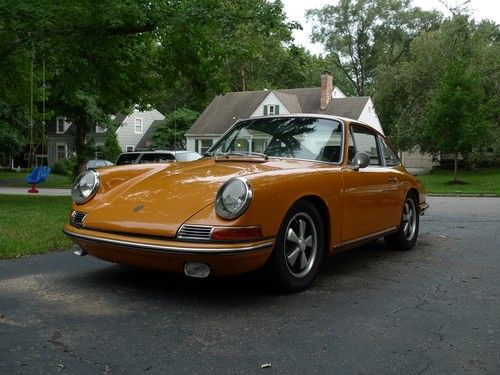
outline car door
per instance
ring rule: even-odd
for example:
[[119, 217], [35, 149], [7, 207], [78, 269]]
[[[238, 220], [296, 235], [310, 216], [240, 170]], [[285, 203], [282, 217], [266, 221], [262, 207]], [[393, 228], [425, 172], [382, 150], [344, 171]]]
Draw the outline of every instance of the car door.
[[382, 157], [381, 148], [378, 138], [378, 134], [367, 127], [361, 125], [351, 124], [348, 138], [348, 158], [350, 164], [355, 154], [359, 152], [366, 152], [370, 157], [370, 162], [367, 167], [356, 170], [348, 167], [343, 169], [343, 227], [342, 244], [377, 235], [394, 228], [394, 224], [388, 216], [394, 209], [395, 205], [398, 204], [397, 189], [392, 170], [386, 167]]

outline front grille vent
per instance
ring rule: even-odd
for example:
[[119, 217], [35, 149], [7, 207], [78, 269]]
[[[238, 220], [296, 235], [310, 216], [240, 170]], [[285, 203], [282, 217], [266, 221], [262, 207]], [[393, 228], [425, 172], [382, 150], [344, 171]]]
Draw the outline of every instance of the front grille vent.
[[198, 240], [211, 240], [211, 232], [213, 227], [209, 226], [187, 225], [183, 225], [178, 232], [177, 238], [181, 239]]
[[86, 216], [86, 213], [77, 211], [74, 211], [71, 216], [71, 224], [76, 227], [84, 227], [84, 223], [83, 223]]

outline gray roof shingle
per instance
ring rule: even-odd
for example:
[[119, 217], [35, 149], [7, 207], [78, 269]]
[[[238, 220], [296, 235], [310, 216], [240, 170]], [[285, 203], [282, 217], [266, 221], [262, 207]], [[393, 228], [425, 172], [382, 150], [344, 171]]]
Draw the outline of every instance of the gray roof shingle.
[[[215, 97], [186, 134], [187, 135], [222, 135], [236, 120], [250, 117], [262, 101], [269, 95], [270, 91], [264, 90], [259, 91], [231, 92]], [[358, 119], [369, 100], [369, 96], [361, 97], [335, 98], [331, 100], [325, 111], [320, 111], [321, 88], [306, 88], [275, 90], [272, 91], [291, 113], [302, 113], [325, 114], [350, 118]]]

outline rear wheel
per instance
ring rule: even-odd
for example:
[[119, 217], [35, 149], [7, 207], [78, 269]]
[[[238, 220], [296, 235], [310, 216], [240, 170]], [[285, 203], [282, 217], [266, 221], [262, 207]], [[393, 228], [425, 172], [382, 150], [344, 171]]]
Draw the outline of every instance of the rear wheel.
[[394, 249], [403, 250], [410, 250], [415, 244], [418, 236], [419, 224], [419, 216], [417, 208], [417, 199], [414, 193], [409, 193], [407, 196], [403, 206], [401, 221], [397, 232], [393, 234], [386, 236], [385, 239], [388, 245]]
[[282, 223], [270, 261], [268, 270], [270, 282], [274, 284], [280, 291], [295, 292], [305, 289], [311, 284], [315, 277], [323, 256], [325, 243], [324, 238], [324, 230], [320, 214], [314, 205], [308, 201], [299, 201], [289, 210]]

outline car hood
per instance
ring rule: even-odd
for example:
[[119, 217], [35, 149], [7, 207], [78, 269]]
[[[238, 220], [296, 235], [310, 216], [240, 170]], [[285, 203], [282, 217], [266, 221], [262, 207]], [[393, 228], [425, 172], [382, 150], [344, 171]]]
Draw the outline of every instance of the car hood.
[[[118, 186], [95, 198], [92, 205], [88, 207], [81, 207], [82, 211], [86, 211], [85, 226], [89, 228], [106, 231], [133, 233], [144, 235], [174, 237], [179, 227], [187, 220], [209, 204], [213, 204], [217, 192], [224, 182], [233, 177], [240, 176], [251, 176], [272, 173], [279, 170], [303, 168], [305, 163], [310, 166], [308, 162], [299, 162], [291, 160], [243, 160], [231, 159], [217, 162], [213, 159], [201, 159], [193, 162], [171, 164], [166, 168], [147, 173], [141, 178], [135, 178]], [[104, 179], [113, 178], [112, 172], [102, 177]]]

